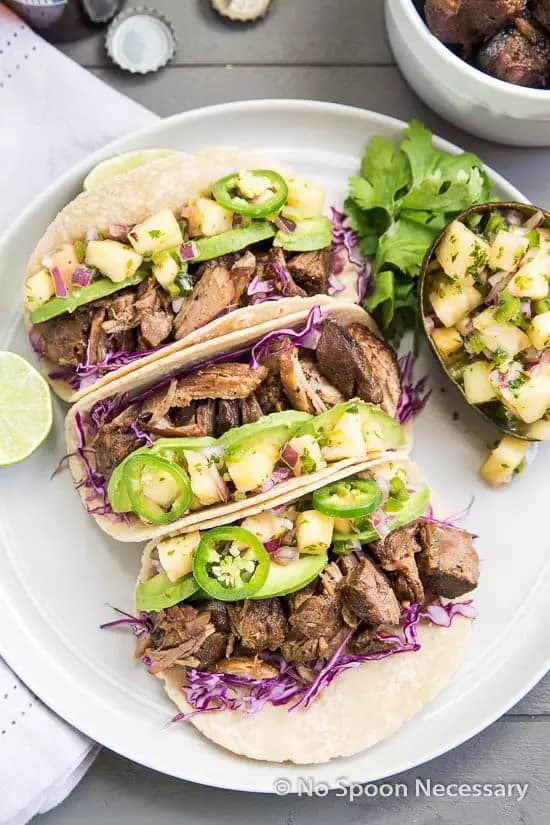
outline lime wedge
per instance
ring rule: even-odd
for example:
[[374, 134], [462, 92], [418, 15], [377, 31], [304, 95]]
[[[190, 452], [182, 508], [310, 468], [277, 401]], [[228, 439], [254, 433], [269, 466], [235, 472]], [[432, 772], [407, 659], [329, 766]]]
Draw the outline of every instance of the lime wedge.
[[176, 154], [176, 150], [160, 149], [152, 149], [150, 150], [143, 150], [133, 151], [110, 158], [96, 165], [88, 174], [83, 183], [83, 189], [88, 190], [96, 188], [106, 183], [114, 177], [125, 173], [133, 169], [158, 159], [172, 154]]
[[10, 352], [0, 352], [0, 467], [17, 463], [27, 458], [39, 447], [49, 434], [52, 424], [52, 404], [49, 386], [43, 376], [21, 356]]

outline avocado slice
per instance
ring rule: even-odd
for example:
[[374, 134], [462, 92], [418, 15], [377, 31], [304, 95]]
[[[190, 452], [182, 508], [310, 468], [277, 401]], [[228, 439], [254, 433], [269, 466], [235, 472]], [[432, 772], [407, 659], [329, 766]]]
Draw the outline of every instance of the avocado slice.
[[305, 219], [297, 223], [295, 229], [291, 232], [280, 230], [276, 233], [273, 243], [274, 246], [279, 247], [291, 252], [304, 252], [318, 250], [329, 246], [332, 242], [332, 228], [329, 220], [325, 217]]
[[313, 417], [307, 413], [293, 410], [284, 411], [265, 416], [255, 422], [238, 427], [230, 430], [220, 437], [219, 442], [224, 446], [226, 458], [237, 460], [246, 452], [251, 449], [259, 442], [272, 444], [278, 449], [282, 447], [289, 438], [293, 436], [295, 429]]
[[174, 583], [169, 580], [165, 573], [158, 573], [146, 582], [137, 586], [135, 593], [136, 608], [141, 611], [158, 611], [172, 606], [186, 599], [200, 589], [191, 573]]
[[363, 435], [369, 444], [370, 450], [374, 449], [371, 445], [373, 432], [377, 438], [376, 450], [383, 450], [394, 449], [404, 446], [406, 442], [405, 432], [399, 423], [375, 405], [355, 399], [337, 405], [331, 409], [312, 418], [299, 427], [293, 435], [300, 436], [307, 434], [314, 436], [317, 441], [321, 441], [329, 435], [339, 418], [346, 412], [354, 412], [356, 407], [361, 418]]
[[53, 298], [40, 306], [31, 313], [29, 319], [31, 324], [41, 323], [66, 312], [71, 313], [81, 306], [105, 297], [125, 288], [139, 283], [148, 275], [143, 269], [138, 269], [132, 276], [120, 282], [116, 283], [107, 278], [101, 278], [91, 282], [88, 286], [74, 289], [64, 298]]
[[[421, 517], [426, 511], [430, 502], [430, 490], [427, 486], [414, 493], [404, 502], [403, 506], [395, 515], [390, 527], [391, 532], [410, 523]], [[358, 540], [365, 544], [376, 541], [380, 538], [378, 533], [374, 529], [370, 529], [357, 533], [350, 534], [336, 533], [333, 536], [333, 543], [340, 542], [345, 542], [351, 539]]]
[[254, 221], [250, 225], [213, 236], [201, 238], [194, 241], [199, 254], [189, 262], [194, 263], [204, 261], [219, 257], [223, 255], [235, 252], [251, 245], [273, 237], [276, 231], [273, 225], [268, 221]]
[[253, 594], [250, 598], [254, 600], [286, 595], [302, 589], [316, 578], [328, 563], [328, 556], [326, 552], [318, 555], [301, 555], [296, 561], [286, 565], [281, 565], [271, 562], [267, 578], [261, 588]]

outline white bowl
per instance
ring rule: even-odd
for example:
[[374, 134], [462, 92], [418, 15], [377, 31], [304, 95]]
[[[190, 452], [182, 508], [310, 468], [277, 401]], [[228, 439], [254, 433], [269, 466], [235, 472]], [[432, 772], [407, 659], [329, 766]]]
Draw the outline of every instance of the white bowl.
[[429, 31], [412, 0], [386, 0], [386, 20], [389, 37], [395, 59], [407, 81], [421, 98], [439, 114], [460, 128], [480, 137], [506, 144], [528, 146], [550, 146], [550, 90], [538, 90], [517, 86], [494, 78], [480, 71], [458, 57]]

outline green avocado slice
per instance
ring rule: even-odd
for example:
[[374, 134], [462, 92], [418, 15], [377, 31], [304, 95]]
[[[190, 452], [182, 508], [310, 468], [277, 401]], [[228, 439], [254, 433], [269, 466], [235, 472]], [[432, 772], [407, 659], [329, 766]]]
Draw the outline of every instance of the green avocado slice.
[[[317, 441], [321, 441], [329, 435], [338, 420], [346, 411], [360, 413], [363, 434], [370, 445], [374, 439], [372, 434], [376, 434], [376, 451], [394, 449], [405, 446], [406, 442], [405, 432], [398, 422], [375, 405], [355, 399], [335, 405], [332, 409], [311, 418], [300, 426], [293, 435], [298, 436], [309, 434], [315, 437]], [[369, 445], [371, 451], [375, 448]]]
[[324, 217], [305, 219], [297, 223], [295, 229], [290, 232], [279, 230], [276, 234], [273, 243], [274, 247], [281, 247], [286, 250], [292, 252], [302, 252], [313, 251], [330, 246], [332, 239], [332, 228], [329, 220]]
[[273, 444], [279, 450], [293, 434], [297, 427], [308, 421], [312, 417], [308, 413], [292, 410], [270, 414], [252, 423], [228, 430], [218, 441], [225, 447], [225, 458], [236, 460], [260, 442]]
[[[430, 502], [430, 490], [427, 486], [414, 493], [404, 502], [403, 506], [395, 515], [389, 526], [390, 532], [399, 528], [407, 525], [424, 515]], [[373, 529], [350, 534], [338, 533], [333, 534], [333, 543], [349, 541], [351, 539], [358, 540], [364, 544], [376, 541], [380, 538], [379, 534]]]
[[70, 292], [66, 298], [52, 298], [30, 313], [29, 320], [32, 325], [47, 321], [66, 312], [71, 313], [82, 306], [141, 282], [148, 275], [145, 271], [138, 269], [132, 276], [120, 282], [116, 283], [107, 278], [101, 278], [92, 282], [88, 286], [75, 289]]
[[173, 583], [168, 578], [165, 573], [158, 573], [146, 582], [137, 586], [135, 596], [136, 608], [147, 612], [161, 610], [172, 606], [188, 598], [196, 592], [199, 588], [191, 572], [178, 581]]
[[268, 221], [256, 221], [247, 226], [214, 236], [201, 238], [194, 241], [198, 251], [198, 255], [189, 261], [193, 263], [205, 261], [238, 251], [251, 245], [273, 237], [276, 231], [272, 223]]
[[326, 552], [318, 555], [302, 555], [296, 561], [286, 565], [281, 565], [271, 562], [267, 578], [261, 588], [249, 597], [254, 600], [286, 595], [302, 589], [316, 578], [328, 563], [328, 556]]

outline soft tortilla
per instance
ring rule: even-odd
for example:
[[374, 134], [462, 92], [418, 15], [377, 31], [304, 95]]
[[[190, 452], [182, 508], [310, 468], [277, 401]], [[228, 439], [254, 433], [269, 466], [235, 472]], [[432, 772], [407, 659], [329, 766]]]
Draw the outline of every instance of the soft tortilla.
[[[208, 190], [214, 180], [238, 169], [255, 167], [270, 168], [283, 172], [289, 171], [281, 163], [252, 152], [234, 148], [212, 147], [203, 150], [194, 155], [180, 153], [156, 160], [114, 178], [102, 186], [80, 194], [61, 211], [49, 226], [35, 248], [28, 265], [25, 280], [40, 269], [42, 259], [65, 243], [70, 243], [82, 238], [90, 227], [106, 227], [112, 224], [130, 225], [141, 221], [162, 208], [175, 209]], [[205, 325], [179, 341], [171, 343], [158, 352], [144, 357], [102, 377], [91, 387], [76, 391], [64, 379], [48, 379], [55, 392], [64, 400], [73, 402], [135, 370], [197, 343], [212, 340], [233, 331], [246, 329], [263, 322], [283, 317], [319, 303], [319, 297], [305, 298], [295, 297], [238, 309]], [[46, 376], [57, 367], [47, 359], [43, 359], [41, 365]], [[28, 312], [23, 301], [25, 322], [29, 327]]]
[[[254, 715], [246, 717], [238, 711], [198, 714], [189, 721], [209, 739], [234, 753], [258, 760], [307, 764], [326, 762], [334, 758], [350, 756], [372, 746], [393, 734], [449, 683], [463, 656], [471, 636], [471, 621], [457, 615], [449, 629], [423, 623], [418, 627], [418, 637], [422, 646], [418, 652], [405, 653], [370, 662], [345, 672], [326, 688], [307, 710], [298, 710], [288, 714], [287, 708], [268, 705]], [[159, 675], [170, 698], [183, 713], [191, 709], [182, 692], [184, 669], [175, 667]], [[138, 583], [147, 580], [152, 574], [151, 553], [155, 546], [154, 541], [145, 548]], [[447, 512], [437, 497], [432, 495], [432, 507], [442, 518]], [[400, 463], [407, 463], [412, 476], [418, 480], [422, 477], [414, 464], [402, 459]], [[275, 507], [280, 501], [269, 503]]]
[[[124, 376], [114, 384], [105, 385], [84, 397], [69, 412], [66, 419], [67, 452], [71, 457], [69, 461], [71, 470], [83, 502], [91, 508], [100, 504], [100, 500], [86, 499], [90, 491], [80, 484], [85, 477], [82, 461], [74, 454], [78, 444], [78, 435], [75, 423], [75, 415], [86, 413], [96, 402], [113, 394], [141, 390], [154, 385], [170, 374], [199, 364], [214, 356], [249, 345], [267, 332], [283, 327], [294, 327], [302, 325], [307, 317], [307, 312], [303, 311], [289, 316], [282, 321], [264, 322], [247, 331], [233, 332], [217, 340], [194, 345], [141, 368], [138, 372]], [[270, 491], [255, 496], [244, 502], [234, 502], [208, 507], [191, 513], [168, 525], [148, 525], [132, 514], [126, 522], [99, 515], [93, 515], [102, 530], [118, 540], [132, 542], [151, 539], [176, 532], [187, 531], [200, 524], [204, 526], [247, 510], [257, 512], [274, 497], [274, 492]], [[348, 459], [334, 463], [324, 470], [311, 476], [296, 477], [277, 485], [275, 495], [293, 498], [298, 490], [306, 491], [332, 480], [337, 480], [351, 472], [350, 468], [361, 469], [378, 459], [381, 454], [374, 455], [367, 462]], [[316, 298], [315, 303], [329, 307], [331, 316], [343, 324], [360, 323], [375, 331], [375, 326], [369, 315], [357, 305], [325, 297], [323, 302]], [[407, 431], [409, 442], [402, 452], [410, 449], [410, 427]]]

